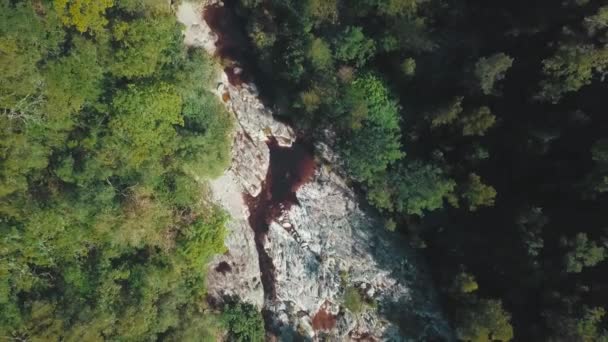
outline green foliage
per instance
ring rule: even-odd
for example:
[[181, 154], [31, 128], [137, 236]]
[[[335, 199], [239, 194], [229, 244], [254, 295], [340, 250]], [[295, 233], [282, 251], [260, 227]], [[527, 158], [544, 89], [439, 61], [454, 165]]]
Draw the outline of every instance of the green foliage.
[[138, 167], [144, 160], [152, 158], [156, 159], [167, 155], [174, 148], [168, 144], [176, 141], [177, 134], [174, 126], [185, 124], [181, 112], [182, 100], [175, 88], [169, 85], [160, 83], [152, 87], [143, 87], [130, 86], [126, 90], [118, 92], [113, 100], [112, 106], [115, 113], [109, 124], [117, 139], [131, 146], [130, 151], [123, 151], [127, 154], [124, 159], [128, 166]]
[[476, 301], [469, 306], [465, 308], [460, 312], [456, 330], [458, 338], [464, 341], [477, 342], [504, 341], [509, 341], [514, 337], [513, 329], [510, 323], [510, 315], [502, 307], [500, 300], [490, 300], [482, 299]]
[[74, 46], [71, 55], [59, 58], [48, 63], [44, 71], [44, 75], [46, 82], [45, 90], [47, 119], [56, 121], [64, 125], [72, 124], [71, 114], [78, 112], [86, 105], [93, 105], [102, 92], [100, 84], [103, 77], [103, 69], [100, 65], [97, 48], [93, 43], [77, 36], [72, 42]]
[[549, 101], [556, 104], [564, 94], [577, 91], [586, 85], [590, 84], [593, 76], [597, 74], [601, 76], [608, 65], [608, 48], [596, 48], [590, 45], [560, 45], [553, 56], [543, 61], [543, 70], [545, 78], [541, 83], [541, 88], [539, 96], [542, 100]]
[[425, 164], [419, 161], [409, 161], [400, 166], [396, 171], [392, 171], [385, 177], [380, 179], [380, 183], [373, 183], [368, 192], [368, 198], [372, 204], [381, 209], [409, 214], [423, 215], [424, 211], [432, 211], [443, 207], [444, 200], [450, 196], [456, 186], [455, 182], [445, 176], [441, 169], [429, 164]]
[[0, 109], [11, 117], [26, 120], [30, 118], [38, 119], [42, 116], [41, 109], [43, 101], [41, 97], [43, 78], [37, 64], [48, 54], [56, 54], [65, 32], [61, 29], [57, 14], [51, 11], [44, 17], [38, 16], [32, 7], [24, 3], [19, 3], [14, 6], [7, 0], [1, 0], [0, 5], [0, 75]]
[[[542, 1], [533, 6], [516, 6], [509, 2], [459, 1], [365, 0], [343, 1], [247, 0], [235, 2], [236, 12], [254, 42], [253, 59], [260, 67], [269, 98], [279, 111], [310, 135], [326, 137], [340, 152], [344, 168], [371, 203], [379, 209], [388, 228], [396, 221], [414, 244], [425, 246], [446, 304], [446, 312], [457, 322], [460, 309], [478, 306], [472, 299], [479, 291], [463, 293], [462, 288], [470, 290], [473, 285], [454, 289], [454, 268], [475, 270], [475, 275], [483, 284], [483, 293], [500, 297], [517, 321], [518, 341], [581, 341], [577, 326], [586, 313], [571, 308], [607, 307], [608, 301], [601, 295], [607, 264], [598, 264], [583, 274], [567, 273], [554, 255], [560, 250], [559, 235], [572, 235], [572, 222], [579, 222], [595, 246], [604, 247], [606, 221], [605, 209], [608, 172], [604, 107], [607, 29], [606, 6], [602, 1], [568, 0], [557, 3]], [[602, 341], [607, 321], [605, 317], [593, 320], [597, 335], [586, 339]], [[483, 169], [483, 174], [505, 192], [497, 202], [495, 189], [472, 173]], [[377, 102], [374, 90], [379, 80], [389, 100]], [[557, 318], [555, 325], [539, 318], [549, 308]], [[470, 335], [481, 340], [490, 340], [488, 331]], [[371, 103], [391, 104], [378, 111]], [[446, 200], [452, 207], [441, 210]], [[563, 254], [575, 250], [568, 246]], [[562, 299], [570, 296], [567, 306]]]
[[306, 112], [311, 113], [317, 110], [321, 104], [321, 97], [320, 92], [317, 88], [312, 88], [312, 89], [305, 91], [300, 94], [300, 101], [303, 107]]
[[455, 278], [453, 282], [452, 289], [455, 292], [459, 294], [465, 294], [474, 292], [478, 290], [479, 286], [474, 276], [468, 273], [464, 272], [460, 272]]
[[586, 233], [578, 233], [573, 239], [562, 239], [562, 244], [569, 250], [564, 257], [565, 268], [566, 272], [573, 273], [581, 273], [584, 267], [592, 267], [603, 261], [607, 255], [606, 249], [604, 247], [598, 246], [596, 242], [589, 240]]
[[497, 53], [487, 58], [483, 57], [476, 63], [474, 72], [475, 76], [484, 95], [493, 94], [496, 82], [504, 79], [506, 73], [512, 66], [514, 59], [503, 53]]
[[379, 78], [368, 73], [352, 82], [348, 102], [352, 104], [362, 104], [366, 113], [360, 129], [353, 131], [343, 143], [341, 149], [351, 172], [358, 181], [369, 182], [379, 176], [389, 165], [403, 156], [400, 147], [399, 107], [392, 98], [387, 88]]
[[326, 70], [332, 67], [333, 62], [333, 58], [332, 53], [328, 44], [324, 42], [321, 38], [315, 38], [312, 42], [309, 53], [309, 57], [314, 67], [319, 70]]
[[351, 27], [346, 28], [335, 42], [335, 56], [338, 60], [351, 63], [359, 67], [363, 66], [375, 53], [376, 50], [374, 41], [366, 37], [363, 31], [360, 27]]
[[88, 32], [86, 31], [98, 32], [103, 30], [108, 21], [105, 17], [105, 13], [108, 8], [113, 6], [114, 2], [113, 0], [54, 0], [54, 4], [57, 11], [60, 14], [63, 24], [67, 26], [73, 26], [80, 32]]
[[495, 198], [497, 194], [496, 190], [491, 186], [483, 184], [481, 180], [481, 177], [473, 173], [471, 173], [465, 186], [462, 196], [466, 201], [468, 205], [469, 210], [474, 211], [481, 207], [486, 207], [494, 205]]
[[239, 302], [234, 300], [231, 300], [224, 306], [222, 314], [222, 321], [228, 331], [231, 341], [247, 342], [251, 341], [252, 342], [264, 341], [265, 335], [264, 322], [261, 314], [253, 304]]
[[391, 218], [389, 218], [385, 223], [385, 229], [391, 232], [392, 232], [396, 231], [397, 227], [397, 223]]
[[179, 134], [177, 149], [173, 155], [180, 160], [181, 168], [185, 173], [198, 179], [218, 176], [230, 165], [230, 152], [232, 141], [231, 130], [233, 123], [231, 116], [217, 99], [209, 96], [208, 90], [215, 86], [215, 74], [217, 67], [212, 61], [201, 54], [196, 53], [188, 56], [188, 60], [184, 63], [183, 68], [176, 74], [180, 79], [179, 87], [182, 94], [182, 114], [184, 118], [184, 125], [176, 127]]
[[592, 159], [595, 163], [593, 168], [586, 177], [582, 183], [582, 190], [584, 196], [592, 198], [599, 194], [608, 191], [608, 139], [600, 139], [593, 144], [591, 151]]
[[131, 22], [118, 22], [113, 25], [112, 32], [114, 41], [120, 48], [116, 50], [111, 58], [110, 71], [117, 77], [135, 78], [149, 76], [156, 72], [165, 64], [170, 63], [172, 50], [176, 47], [176, 43], [181, 35], [181, 29], [172, 16], [165, 16], [137, 19]]
[[388, 15], [398, 15], [413, 14], [416, 10], [417, 6], [417, 2], [414, 0], [379, 0], [378, 3], [378, 7], [381, 13], [384, 13]]
[[167, 1], [163, 0], [119, 0], [121, 1], [116, 1], [115, 6], [126, 12], [126, 13], [149, 17], [150, 16], [166, 15], [171, 14], [171, 3]]
[[344, 307], [353, 313], [356, 314], [360, 313], [363, 309], [364, 305], [364, 302], [360, 293], [358, 289], [354, 287], [347, 287], [344, 294], [344, 299], [343, 303]]
[[338, 0], [307, 0], [308, 4], [308, 11], [311, 16], [316, 19], [320, 21], [335, 22], [338, 18]]
[[[545, 244], [542, 234], [543, 227], [548, 223], [548, 219], [543, 213], [541, 208], [531, 208], [519, 216], [516, 222], [522, 234], [522, 239], [526, 248], [527, 253], [532, 257], [535, 258], [539, 256]], [[537, 262], [534, 258], [533, 262]]]
[[463, 110], [462, 105], [463, 97], [454, 97], [451, 101], [444, 105], [439, 107], [429, 114], [429, 118], [431, 122], [431, 128], [436, 128], [440, 126], [448, 125], [456, 121], [456, 120]]
[[384, 15], [391, 16], [413, 15], [417, 8], [417, 2], [414, 0], [362, 0], [358, 2], [364, 7], [374, 8], [379, 13]]
[[266, 49], [270, 48], [275, 44], [276, 40], [276, 35], [272, 32], [267, 32], [260, 23], [256, 21], [252, 25], [252, 26], [249, 30], [249, 36], [255, 45], [259, 49]]
[[460, 121], [463, 127], [462, 130], [462, 134], [465, 136], [470, 136], [474, 135], [481, 136], [485, 135], [486, 131], [494, 125], [496, 121], [496, 118], [488, 107], [484, 106], [473, 111], [468, 113], [461, 118]]
[[604, 340], [604, 341], [608, 339], [608, 335], [606, 331], [600, 331], [601, 328], [598, 327], [606, 313], [605, 309], [596, 307], [597, 308], [586, 308], [583, 317], [577, 322], [576, 327], [576, 331], [577, 335], [581, 337], [582, 341], [586, 342], [589, 341], [597, 341]]
[[[9, 339], [39, 341], [97, 341], [198, 340], [204, 336], [213, 336], [216, 326], [208, 313], [203, 314], [205, 290], [204, 267], [214, 254], [226, 251], [223, 245], [226, 215], [203, 197], [203, 181], [227, 165], [231, 121], [214, 94], [206, 91], [213, 77], [213, 63], [198, 51], [186, 54], [179, 28], [171, 12], [149, 10], [123, 12], [126, 2], [104, 13], [111, 2], [55, 1], [56, 8], [47, 2], [0, 2], [0, 68], [7, 73], [0, 78], [0, 299], [0, 334]], [[143, 52], [148, 55], [140, 65], [131, 65], [123, 59]], [[104, 32], [107, 25], [115, 34], [112, 42]], [[148, 78], [136, 81], [124, 77], [144, 76]]]
[[604, 308], [600, 307], [589, 307], [585, 305], [581, 307], [570, 307], [567, 314], [550, 311], [544, 313], [548, 324], [553, 328], [555, 334], [553, 340], [565, 339], [574, 341], [591, 342], [599, 341], [603, 342], [608, 341], [608, 332], [605, 328], [603, 323], [606, 312]]
[[402, 62], [401, 67], [401, 71], [402, 71], [404, 75], [409, 77], [414, 75], [416, 70], [416, 61], [412, 58], [407, 58]]
[[583, 24], [589, 35], [592, 36], [598, 32], [604, 30], [608, 27], [608, 6], [603, 6], [598, 9], [596, 14], [585, 18]]

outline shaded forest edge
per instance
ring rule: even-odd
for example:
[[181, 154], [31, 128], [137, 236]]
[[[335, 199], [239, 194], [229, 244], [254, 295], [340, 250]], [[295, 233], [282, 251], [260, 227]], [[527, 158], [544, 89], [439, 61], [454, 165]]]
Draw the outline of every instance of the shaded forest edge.
[[220, 337], [258, 341], [264, 340], [263, 319], [255, 307], [227, 298], [220, 313], [207, 303], [204, 273], [211, 256], [224, 252], [226, 214], [209, 199], [206, 180], [221, 174], [230, 163], [232, 118], [212, 92], [219, 65], [202, 51], [184, 47], [182, 28], [168, 2], [131, 0], [37, 1], [0, 0], [0, 339], [26, 341], [93, 341], [116, 340], [143, 341], [187, 341], [214, 340]]
[[608, 4], [602, 1], [568, 0], [558, 4], [550, 0], [519, 1], [497, 4], [474, 0], [451, 1], [377, 0], [342, 1], [338, 0], [231, 0], [224, 3], [237, 14], [254, 49], [256, 80], [269, 104], [310, 135], [324, 140], [326, 127], [337, 133], [333, 142], [354, 182], [385, 218], [385, 229], [406, 234], [414, 246], [421, 248], [429, 260], [447, 312], [458, 337], [466, 341], [509, 340], [549, 340], [594, 341], [608, 338], [605, 313], [607, 237], [606, 197], [608, 169], [607, 120], [603, 114], [606, 89], [603, 79], [608, 63]]

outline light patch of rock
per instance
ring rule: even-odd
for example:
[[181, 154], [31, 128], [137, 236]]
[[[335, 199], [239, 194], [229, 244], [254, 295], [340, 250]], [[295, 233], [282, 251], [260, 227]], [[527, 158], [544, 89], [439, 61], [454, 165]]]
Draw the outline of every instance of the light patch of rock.
[[[227, 172], [222, 176], [211, 182], [211, 188], [215, 201], [223, 207], [230, 215], [230, 220], [227, 225], [228, 232], [225, 242], [228, 252], [223, 255], [216, 256], [209, 266], [207, 279], [208, 293], [215, 298], [222, 298], [226, 296], [237, 296], [244, 301], [254, 304], [259, 308], [263, 308], [264, 295], [260, 277], [260, 270], [258, 262], [258, 255], [255, 245], [253, 232], [250, 227], [247, 219], [249, 215], [242, 194], [242, 190], [239, 183], [231, 172]], [[229, 272], [219, 272], [215, 270], [223, 261], [232, 267]]]
[[178, 8], [177, 13], [177, 17], [178, 21], [185, 25], [184, 36], [184, 43], [188, 46], [201, 47], [211, 54], [215, 53], [216, 48], [215, 44], [217, 40], [217, 36], [209, 27], [205, 22], [202, 16], [202, 9], [207, 5], [205, 2], [201, 3], [196, 3], [185, 1], [183, 1]]

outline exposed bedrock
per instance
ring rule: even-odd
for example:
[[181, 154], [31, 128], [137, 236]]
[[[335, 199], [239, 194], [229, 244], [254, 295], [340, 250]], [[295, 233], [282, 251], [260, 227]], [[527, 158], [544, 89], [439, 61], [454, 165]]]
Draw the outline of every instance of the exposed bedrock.
[[[214, 197], [231, 215], [226, 242], [229, 252], [215, 258], [209, 266], [208, 293], [220, 300], [225, 295], [235, 295], [264, 309], [266, 322], [271, 334], [282, 341], [297, 339], [311, 340], [422, 341], [452, 340], [452, 333], [441, 312], [431, 280], [420, 257], [400, 236], [386, 231], [379, 219], [365, 209], [345, 179], [333, 170], [338, 159], [332, 150], [330, 140], [314, 143], [315, 157], [310, 143], [296, 142], [296, 136], [292, 128], [274, 119], [270, 110], [258, 99], [256, 87], [251, 83], [230, 83], [232, 69], [222, 73], [214, 90], [234, 115], [236, 122], [231, 168], [211, 184]], [[186, 26], [186, 43], [206, 48], [209, 53], [216, 53], [218, 35], [211, 30], [204, 20], [202, 8], [184, 1], [177, 15]], [[353, 298], [360, 301], [363, 305], [353, 305]]]

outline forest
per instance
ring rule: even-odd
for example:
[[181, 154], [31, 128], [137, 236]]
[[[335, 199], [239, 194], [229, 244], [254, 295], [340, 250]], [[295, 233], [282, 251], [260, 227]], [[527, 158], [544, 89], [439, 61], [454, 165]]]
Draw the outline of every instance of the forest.
[[[608, 341], [608, 262], [608, 118], [604, 118], [608, 68], [608, 0], [451, 0], [224, 0], [237, 14], [251, 45], [247, 56], [264, 100], [311, 139], [328, 142], [340, 152], [342, 168], [371, 207], [383, 218], [384, 229], [403, 235], [425, 255], [457, 339], [464, 341]], [[231, 341], [263, 341], [263, 320], [251, 305], [229, 300], [220, 313], [206, 303], [204, 268], [213, 255], [224, 252], [226, 213], [209, 199], [206, 181], [221, 174], [230, 162], [232, 118], [210, 89], [218, 67], [215, 59], [183, 45], [182, 28], [176, 21], [170, 2], [162, 0], [0, 0], [0, 339], [23, 341], [192, 341], [212, 339], [228, 329]]]
[[[212, 255], [224, 252], [226, 214], [208, 199], [205, 180], [221, 174], [230, 161], [232, 118], [209, 89], [218, 69], [213, 59], [200, 51], [185, 49], [181, 27], [177, 22], [169, 2], [157, 0], [84, 0], [24, 1], [0, 0], [0, 341], [193, 341], [210, 340], [226, 327], [260, 334], [261, 318], [250, 306], [231, 302], [222, 316], [210, 311], [205, 300], [204, 268]], [[239, 327], [246, 316], [249, 326]]]
[[604, 79], [608, 71], [608, 2], [601, 0], [525, 0], [503, 1], [459, 0], [243, 0], [225, 2], [236, 10], [253, 49], [246, 58], [255, 60], [257, 79], [262, 81], [262, 95], [281, 115], [318, 140], [329, 142], [339, 150], [344, 170], [369, 203], [384, 217], [384, 228], [406, 236], [427, 257], [445, 309], [460, 341], [608, 341], [607, 295], [608, 219], [608, 136], [604, 97], [608, 92]]

